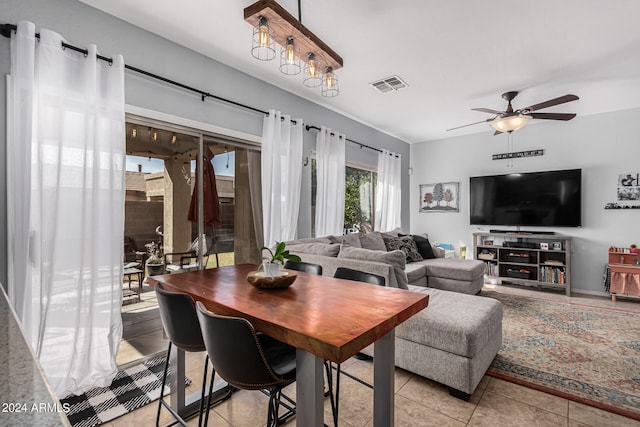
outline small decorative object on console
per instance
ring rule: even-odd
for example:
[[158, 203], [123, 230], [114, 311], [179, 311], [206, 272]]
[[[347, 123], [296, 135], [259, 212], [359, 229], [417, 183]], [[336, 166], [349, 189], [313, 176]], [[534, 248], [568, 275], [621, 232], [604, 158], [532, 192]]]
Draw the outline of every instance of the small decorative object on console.
[[560, 242], [553, 242], [552, 246], [553, 250], [562, 250], [562, 243]]
[[549, 244], [545, 242], [541, 242], [540, 245], [540, 249], [544, 250], [548, 250], [549, 248]]

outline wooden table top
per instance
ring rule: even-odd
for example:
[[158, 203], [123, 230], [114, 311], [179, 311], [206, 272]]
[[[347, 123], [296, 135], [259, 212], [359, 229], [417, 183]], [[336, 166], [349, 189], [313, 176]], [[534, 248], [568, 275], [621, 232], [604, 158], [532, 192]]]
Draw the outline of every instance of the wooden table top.
[[252, 323], [255, 329], [298, 348], [303, 349], [321, 358], [340, 363], [383, 336], [428, 305], [429, 296], [404, 290], [309, 274], [296, 271], [298, 277], [291, 287], [285, 289], [263, 290], [254, 287], [246, 279], [247, 274], [258, 269], [253, 263], [212, 269], [149, 277], [150, 285], [162, 284], [167, 290], [186, 293], [202, 303], [211, 311], [218, 314], [246, 318]]

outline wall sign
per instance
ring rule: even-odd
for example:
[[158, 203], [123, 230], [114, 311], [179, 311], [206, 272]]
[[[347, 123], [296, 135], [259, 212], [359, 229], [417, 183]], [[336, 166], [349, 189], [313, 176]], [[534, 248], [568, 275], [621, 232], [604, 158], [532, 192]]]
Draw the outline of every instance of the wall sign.
[[542, 156], [544, 153], [544, 149], [538, 149], [534, 150], [525, 151], [506, 153], [496, 154], [492, 155], [492, 160], [496, 160], [516, 158], [529, 157], [538, 156]]

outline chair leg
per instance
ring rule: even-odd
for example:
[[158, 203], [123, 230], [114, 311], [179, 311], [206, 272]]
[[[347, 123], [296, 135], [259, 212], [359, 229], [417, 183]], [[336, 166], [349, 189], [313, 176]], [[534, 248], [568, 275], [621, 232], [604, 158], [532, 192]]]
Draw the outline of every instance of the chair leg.
[[159, 423], [161, 411], [164, 392], [165, 384], [166, 384], [168, 368], [169, 364], [169, 360], [171, 352], [172, 344], [173, 343], [169, 342], [165, 364], [160, 394], [157, 413], [156, 422], [156, 427], [159, 427]]
[[[211, 406], [211, 400], [213, 392], [214, 383], [215, 377], [215, 371], [212, 366], [212, 372], [211, 376], [210, 383], [207, 400], [205, 417], [204, 418], [204, 422], [203, 426], [206, 427], [208, 426], [209, 413]], [[208, 354], [207, 357], [206, 363], [208, 363]], [[203, 394], [202, 400], [204, 401], [204, 396]]]
[[329, 391], [329, 395], [332, 413], [334, 421], [334, 427], [338, 427], [338, 415], [337, 411], [336, 402], [334, 398], [333, 389], [333, 381], [331, 365], [331, 361], [326, 361], [324, 363], [327, 376], [327, 380]]

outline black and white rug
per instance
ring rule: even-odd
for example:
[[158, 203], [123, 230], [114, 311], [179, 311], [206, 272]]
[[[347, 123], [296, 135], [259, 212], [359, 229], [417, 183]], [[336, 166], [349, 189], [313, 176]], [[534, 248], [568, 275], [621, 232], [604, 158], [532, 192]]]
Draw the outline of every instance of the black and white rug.
[[[70, 408], [66, 415], [73, 427], [92, 427], [107, 422], [145, 405], [159, 398], [165, 358], [160, 357], [151, 359], [122, 371], [118, 372], [109, 387], [95, 388], [79, 396], [70, 396], [61, 400], [62, 404], [68, 403]], [[190, 379], [185, 379], [186, 385], [190, 384]], [[168, 392], [168, 382], [165, 391], [165, 396]]]

